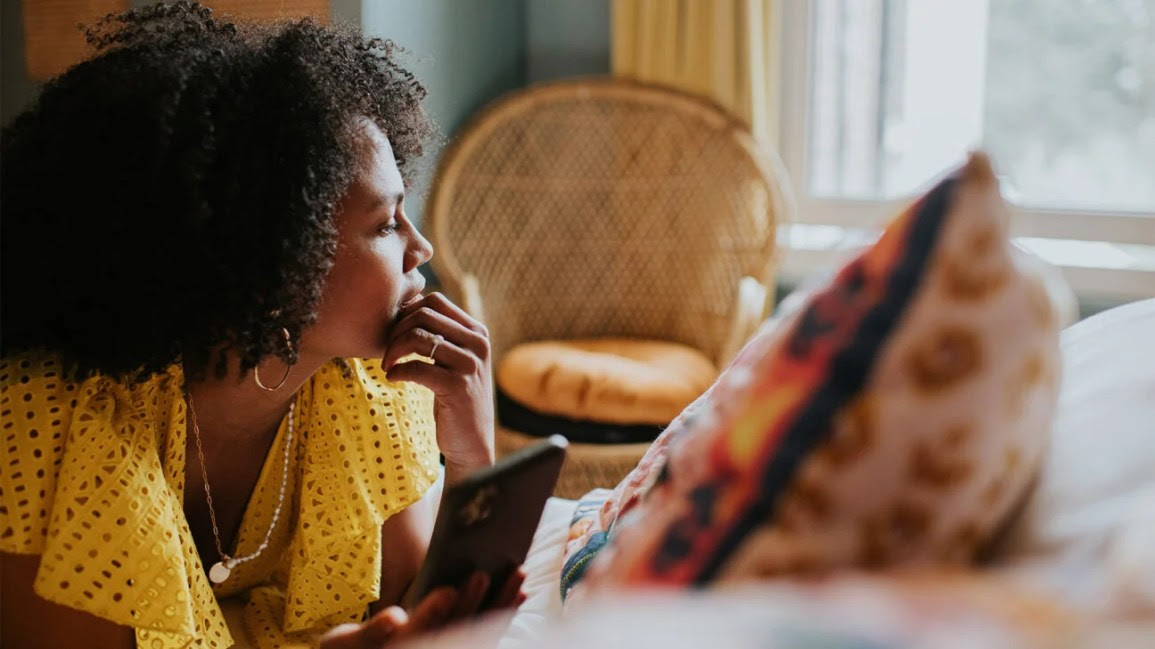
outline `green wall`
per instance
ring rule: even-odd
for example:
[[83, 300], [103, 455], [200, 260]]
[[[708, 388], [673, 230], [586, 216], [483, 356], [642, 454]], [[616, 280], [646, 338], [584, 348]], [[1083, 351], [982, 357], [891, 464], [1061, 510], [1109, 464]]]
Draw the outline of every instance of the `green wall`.
[[[452, 135], [473, 112], [498, 96], [524, 85], [526, 81], [526, 37], [524, 0], [365, 0], [361, 6], [360, 22], [365, 36], [387, 38], [404, 48], [401, 61], [425, 86], [428, 92], [426, 107], [446, 139]], [[421, 223], [424, 200], [440, 149], [439, 144], [420, 162], [415, 184], [406, 200], [407, 214], [416, 221]]]
[[609, 0], [526, 0], [527, 42], [527, 81], [532, 83], [570, 76], [601, 75], [610, 73], [610, 57]]
[[38, 91], [39, 85], [28, 78], [25, 72], [24, 41], [22, 22], [21, 0], [0, 0], [0, 124], [6, 124], [25, 107]]

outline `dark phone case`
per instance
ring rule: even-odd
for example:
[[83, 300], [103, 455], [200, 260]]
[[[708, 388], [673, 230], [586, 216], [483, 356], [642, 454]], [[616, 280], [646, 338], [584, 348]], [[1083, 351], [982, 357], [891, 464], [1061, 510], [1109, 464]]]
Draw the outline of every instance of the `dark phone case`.
[[546, 503], [554, 488], [564, 459], [567, 442], [562, 436], [553, 437], [501, 459], [494, 466], [471, 475], [449, 489], [441, 503], [426, 559], [402, 605], [411, 609], [432, 590], [441, 586], [461, 586], [474, 571], [484, 571], [491, 576], [491, 586], [483, 601], [483, 610], [512, 573], [524, 562]]

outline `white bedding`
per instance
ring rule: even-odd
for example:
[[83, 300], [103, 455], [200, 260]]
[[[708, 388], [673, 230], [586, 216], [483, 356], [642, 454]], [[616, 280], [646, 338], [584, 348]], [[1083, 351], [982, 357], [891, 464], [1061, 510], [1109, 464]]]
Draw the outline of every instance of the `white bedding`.
[[527, 576], [523, 589], [528, 598], [515, 615], [504, 637], [499, 645], [499, 649], [509, 649], [531, 645], [534, 638], [539, 638], [550, 621], [559, 617], [562, 607], [559, 590], [564, 544], [567, 537], [569, 524], [577, 501], [551, 498], [547, 504], [524, 567]]

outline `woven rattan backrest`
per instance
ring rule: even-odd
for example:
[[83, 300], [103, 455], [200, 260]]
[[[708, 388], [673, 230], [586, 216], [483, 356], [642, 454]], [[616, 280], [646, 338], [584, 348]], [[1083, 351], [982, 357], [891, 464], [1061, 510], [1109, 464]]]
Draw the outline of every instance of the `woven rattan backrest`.
[[476, 275], [496, 357], [516, 343], [533, 340], [607, 336], [642, 337], [690, 344], [716, 359], [728, 332], [740, 278], [747, 274], [771, 286], [775, 227], [785, 206], [779, 183], [784, 181], [777, 158], [759, 148], [745, 129], [713, 105], [675, 90], [612, 80], [575, 80], [535, 87], [505, 97], [477, 117], [442, 158], [426, 215], [436, 251], [433, 264], [451, 297], [461, 300], [464, 273]]

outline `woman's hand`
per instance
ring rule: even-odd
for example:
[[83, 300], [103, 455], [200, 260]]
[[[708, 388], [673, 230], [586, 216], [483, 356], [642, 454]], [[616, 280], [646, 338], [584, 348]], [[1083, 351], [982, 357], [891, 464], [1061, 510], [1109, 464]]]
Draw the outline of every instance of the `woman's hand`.
[[[431, 293], [406, 306], [388, 335], [388, 346], [383, 361], [389, 380], [412, 381], [428, 388], [436, 395], [435, 415], [439, 447], [446, 460], [447, 484], [472, 471], [493, 464], [494, 411], [489, 336], [485, 326], [452, 303], [442, 293]], [[412, 361], [398, 364], [399, 360], [410, 354], [432, 357], [434, 364]]]
[[[443, 587], [432, 591], [410, 614], [397, 606], [392, 606], [377, 613], [364, 623], [340, 625], [327, 633], [319, 640], [319, 649], [379, 649], [392, 645], [421, 632], [436, 630], [454, 622], [479, 614], [490, 584], [489, 576], [480, 571], [472, 575], [462, 588]], [[526, 576], [519, 569], [506, 582], [485, 611], [515, 608], [525, 600], [525, 595], [519, 590]]]

